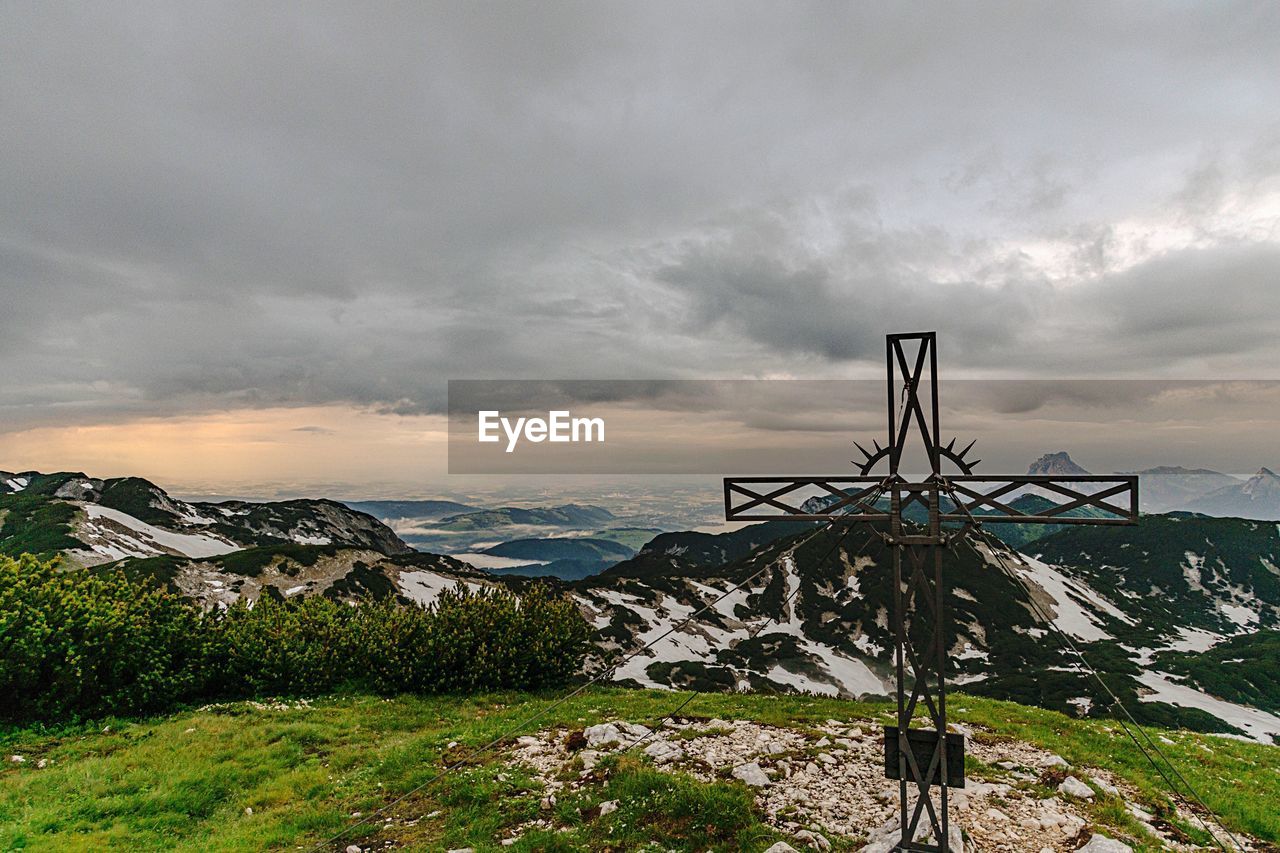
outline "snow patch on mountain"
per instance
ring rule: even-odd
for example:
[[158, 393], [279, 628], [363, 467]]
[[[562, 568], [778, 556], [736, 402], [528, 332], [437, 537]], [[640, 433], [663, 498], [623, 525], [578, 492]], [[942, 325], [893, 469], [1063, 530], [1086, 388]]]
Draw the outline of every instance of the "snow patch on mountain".
[[1256, 609], [1243, 605], [1218, 602], [1218, 609], [1231, 621], [1242, 629], [1246, 630], [1257, 624], [1259, 620], [1259, 615]]
[[[631, 680], [648, 687], [668, 689], [672, 686], [653, 679], [648, 671], [656, 663], [715, 662], [716, 651], [732, 649], [745, 640], [785, 636], [794, 638], [796, 650], [802, 654], [803, 666], [777, 664], [759, 673], [782, 685], [818, 694], [854, 696], [888, 693], [888, 684], [865, 663], [807, 635], [798, 607], [805, 589], [792, 552], [788, 551], [776, 563], [783, 580], [784, 615], [776, 620], [761, 614], [745, 619], [738, 616], [739, 607], [765, 592], [766, 586], [747, 586], [735, 590], [724, 580], [683, 581], [688, 593], [687, 601], [657, 589], [651, 599], [618, 589], [598, 588], [576, 596], [589, 621], [601, 631], [609, 626], [617, 610], [625, 611], [628, 625], [635, 624], [632, 644], [636, 647], [652, 646], [643, 653], [630, 658], [614, 673], [615, 680]], [[871, 644], [870, 653], [883, 651]], [[708, 612], [694, 616], [705, 608]]]
[[434, 604], [444, 591], [453, 589], [460, 583], [473, 592], [480, 590], [484, 586], [478, 582], [461, 581], [457, 578], [444, 575], [428, 570], [400, 571], [397, 583], [400, 594], [419, 605], [428, 606]]
[[[1100, 611], [1126, 624], [1133, 624], [1133, 620], [1118, 608], [1084, 583], [1069, 578], [1058, 569], [1032, 557], [1024, 556], [1023, 562], [1014, 566], [1014, 571], [1022, 578], [1039, 588], [1050, 601], [1049, 611], [1054, 623], [1064, 632], [1077, 639], [1087, 642], [1113, 638], [1104, 628], [1096, 611]], [[983, 547], [982, 552], [994, 563], [989, 550]]]
[[1139, 698], [1146, 702], [1159, 701], [1183, 707], [1200, 709], [1246, 732], [1251, 739], [1267, 744], [1280, 743], [1280, 717], [1261, 710], [1240, 705], [1217, 698], [1195, 688], [1177, 681], [1177, 677], [1163, 672], [1147, 669], [1136, 677], [1151, 692]]
[[211, 557], [236, 551], [240, 546], [224, 538], [208, 534], [183, 533], [163, 529], [142, 521], [122, 511], [90, 503], [79, 505], [86, 515], [76, 532], [89, 548], [90, 554], [102, 557], [96, 562], [104, 562], [128, 556], [156, 556], [168, 554], [193, 558]]

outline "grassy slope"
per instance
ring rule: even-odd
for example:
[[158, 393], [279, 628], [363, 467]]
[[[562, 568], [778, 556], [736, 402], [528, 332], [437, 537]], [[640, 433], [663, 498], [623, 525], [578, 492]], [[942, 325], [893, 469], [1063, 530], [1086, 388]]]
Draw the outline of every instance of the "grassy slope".
[[[335, 697], [287, 710], [258, 710], [243, 704], [152, 719], [52, 733], [17, 731], [0, 735], [5, 762], [0, 773], [0, 849], [95, 850], [110, 846], [134, 850], [259, 850], [314, 842], [349, 825], [352, 812], [368, 813], [435, 775], [449, 743], [480, 744], [554, 701], [551, 695], [504, 694], [478, 697]], [[741, 783], [706, 784], [661, 773], [627, 758], [608, 783], [557, 805], [556, 820], [571, 827], [567, 833], [529, 833], [513, 848], [498, 847], [494, 839], [502, 828], [539, 816], [539, 793], [521, 773], [493, 765], [470, 768], [395, 808], [396, 823], [381, 835], [367, 826], [338, 844], [393, 839], [412, 849], [567, 850], [632, 849], [651, 839], [667, 850], [763, 850], [777, 837], [761, 824]], [[1228, 824], [1274, 842], [1280, 839], [1280, 749], [1174, 731], [1164, 748]], [[992, 729], [978, 737], [1018, 737], [1058, 752], [1074, 763], [1107, 767], [1132, 781], [1149, 805], [1165, 801], [1155, 775], [1111, 722], [1074, 720], [1049, 711], [958, 695], [952, 698], [955, 719]], [[830, 718], [879, 720], [887, 706], [806, 697], [699, 695], [686, 713], [797, 726]], [[669, 692], [595, 689], [554, 709], [538, 728], [557, 723], [575, 728], [610, 718], [656, 721], [680, 699]], [[1136, 831], [1116, 800], [1091, 805], [1093, 822], [1134, 837]], [[578, 809], [607, 799], [621, 800], [619, 812], [586, 821]], [[11, 753], [27, 757], [21, 766], [6, 761]], [[52, 762], [42, 770], [34, 766], [41, 757]]]
[[77, 510], [72, 505], [36, 494], [19, 492], [0, 496], [0, 554], [17, 557], [24, 553], [32, 553], [47, 559], [64, 549], [80, 548], [84, 545], [70, 535]]

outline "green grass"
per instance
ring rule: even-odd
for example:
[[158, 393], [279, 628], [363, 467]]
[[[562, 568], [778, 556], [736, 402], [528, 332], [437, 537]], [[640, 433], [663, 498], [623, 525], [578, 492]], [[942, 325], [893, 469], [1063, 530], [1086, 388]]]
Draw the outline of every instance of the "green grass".
[[291, 560], [303, 566], [313, 566], [322, 556], [331, 556], [339, 550], [339, 546], [326, 545], [281, 544], [246, 548], [217, 557], [212, 561], [219, 565], [224, 571], [239, 575], [257, 577], [278, 557], [284, 560]]
[[[128, 850], [229, 851], [293, 848], [322, 840], [355, 822], [352, 813], [369, 814], [436, 775], [449, 743], [480, 745], [554, 701], [554, 695], [509, 693], [472, 697], [331, 697], [285, 710], [257, 709], [245, 703], [142, 720], [112, 721], [61, 730], [21, 729], [0, 733], [0, 850]], [[674, 850], [762, 850], [779, 838], [762, 823], [749, 791], [736, 781], [710, 784], [655, 770], [643, 761], [628, 757], [605, 763], [608, 779], [563, 796], [552, 811], [540, 810], [541, 789], [529, 776], [490, 760], [465, 768], [391, 809], [391, 825], [361, 826], [339, 844], [393, 841], [408, 849], [435, 850], [472, 846], [478, 851], [632, 850], [651, 842]], [[1280, 838], [1280, 748], [1173, 731], [1165, 750], [1230, 826], [1275, 843]], [[1057, 752], [1073, 763], [1109, 768], [1136, 786], [1151, 809], [1168, 802], [1158, 779], [1113, 722], [1074, 719], [1049, 711], [955, 694], [950, 701], [954, 719], [979, 727], [977, 738], [1017, 737]], [[708, 694], [695, 698], [687, 713], [806, 728], [830, 718], [884, 722], [888, 706], [818, 698]], [[599, 688], [558, 706], [533, 728], [557, 725], [575, 728], [610, 719], [655, 722], [684, 697], [662, 692]], [[1091, 822], [1136, 839], [1136, 829], [1117, 801], [1104, 798], [1089, 808]], [[556, 829], [527, 832], [512, 848], [497, 845], [511, 828], [540, 816], [552, 821]], [[619, 810], [599, 818], [591, 807], [616, 798]], [[13, 753], [27, 758], [20, 766], [7, 761]], [[975, 775], [991, 770], [974, 763]]]
[[155, 485], [144, 479], [136, 477], [126, 477], [106, 480], [103, 485], [99, 502], [102, 506], [113, 508], [126, 513], [147, 523], [167, 526], [173, 523], [174, 519], [173, 515], [153, 505], [152, 501], [160, 490]]
[[24, 553], [32, 553], [46, 559], [65, 549], [82, 548], [83, 544], [70, 535], [77, 512], [75, 506], [24, 491], [0, 496], [0, 510], [3, 514], [3, 520], [0, 524], [0, 554], [16, 557]]

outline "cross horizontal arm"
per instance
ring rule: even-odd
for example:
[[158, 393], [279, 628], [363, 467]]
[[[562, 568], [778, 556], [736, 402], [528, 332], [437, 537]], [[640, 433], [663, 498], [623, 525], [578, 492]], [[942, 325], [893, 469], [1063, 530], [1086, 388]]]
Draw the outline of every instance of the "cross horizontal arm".
[[[1030, 475], [1003, 477], [965, 475], [945, 478], [955, 498], [954, 505], [942, 513], [943, 521], [969, 521], [971, 514], [984, 523], [1036, 523], [1102, 525], [1136, 525], [1138, 514], [1138, 476], [1079, 475], [1075, 476], [1044, 476]], [[1010, 495], [1034, 495], [1050, 502], [1018, 505]]]
[[835, 518], [868, 521], [890, 519], [886, 508], [876, 506], [872, 499], [885, 481], [884, 477], [743, 477], [724, 479], [724, 490], [726, 520], [733, 521], [792, 519], [829, 521]]
[[[1016, 476], [1004, 477], [965, 475], [945, 477], [941, 486], [935, 481], [914, 482], [892, 479], [892, 488], [903, 494], [902, 508], [927, 492], [943, 491], [941, 521], [968, 522], [971, 516], [984, 523], [1134, 525], [1138, 517], [1138, 478], [1134, 476]], [[726, 519], [733, 522], [783, 519], [804, 520], [890, 521], [892, 508], [871, 498], [887, 480], [863, 475], [859, 477], [761, 477], [725, 478], [724, 485]], [[1030, 495], [1041, 500], [1027, 501]]]

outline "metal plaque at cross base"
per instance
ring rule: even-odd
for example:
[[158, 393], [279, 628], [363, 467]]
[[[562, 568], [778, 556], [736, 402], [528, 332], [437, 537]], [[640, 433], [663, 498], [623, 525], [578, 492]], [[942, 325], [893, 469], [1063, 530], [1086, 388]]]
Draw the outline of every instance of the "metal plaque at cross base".
[[[1138, 516], [1137, 476], [975, 476], [968, 455], [973, 442], [957, 452], [955, 439], [943, 445], [939, 425], [936, 332], [888, 335], [887, 339], [888, 431], [886, 443], [872, 442], [873, 451], [857, 445], [863, 456], [857, 476], [728, 478], [723, 482], [727, 521], [806, 519], [836, 524], [879, 523], [893, 555], [893, 580], [897, 721], [885, 733], [885, 776], [899, 781], [901, 834], [897, 850], [945, 851], [949, 840], [948, 787], [964, 787], [964, 736], [947, 732], [945, 672], [947, 664], [942, 549], [969, 531], [971, 523], [1072, 524], [1135, 524]], [[913, 435], [920, 441], [928, 474], [914, 481], [902, 473], [903, 452]], [[1040, 500], [1027, 512], [1012, 505], [1019, 493], [1029, 490], [1056, 498], [1045, 508]], [[909, 521], [903, 513], [918, 503], [928, 518], [922, 526]], [[1074, 512], [1088, 508], [1088, 516]]]

